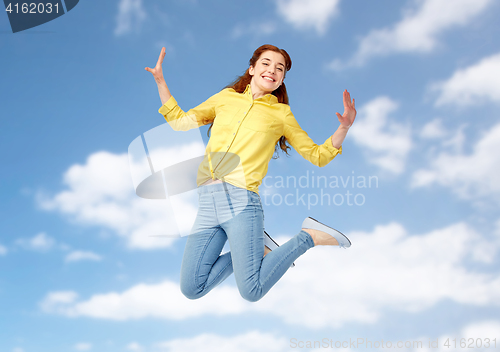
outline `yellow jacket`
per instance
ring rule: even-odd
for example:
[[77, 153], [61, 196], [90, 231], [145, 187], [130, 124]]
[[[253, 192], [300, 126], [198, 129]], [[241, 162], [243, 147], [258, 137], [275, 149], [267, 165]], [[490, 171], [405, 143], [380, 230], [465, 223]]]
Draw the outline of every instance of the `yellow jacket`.
[[279, 103], [274, 95], [269, 94], [254, 100], [251, 91], [249, 84], [244, 93], [237, 93], [234, 89], [228, 88], [224, 89], [196, 107], [186, 112], [179, 107], [175, 99], [171, 97], [159, 110], [174, 130], [184, 131], [214, 122], [208, 144], [206, 148], [205, 158], [198, 169], [197, 182], [198, 186], [211, 179], [220, 179], [233, 185], [242, 188], [258, 193], [258, 188], [267, 172], [269, 162], [273, 155], [277, 142], [281, 136], [285, 136], [290, 145], [303, 157], [315, 165], [322, 167], [328, 164], [338, 154], [342, 154], [342, 146], [338, 149], [332, 146], [331, 136], [321, 145], [317, 145], [298, 124], [288, 105]]

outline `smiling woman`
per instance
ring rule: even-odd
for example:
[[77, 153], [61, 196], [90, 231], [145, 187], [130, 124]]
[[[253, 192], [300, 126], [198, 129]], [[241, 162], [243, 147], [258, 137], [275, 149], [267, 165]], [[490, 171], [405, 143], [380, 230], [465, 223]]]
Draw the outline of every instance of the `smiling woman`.
[[[302, 156], [313, 164], [321, 167], [326, 165], [342, 152], [341, 145], [356, 116], [355, 104], [346, 90], [343, 94], [344, 104], [344, 115], [336, 114], [341, 126], [320, 145], [313, 142], [297, 122], [290, 109], [284, 79], [292, 64], [287, 52], [272, 45], [263, 45], [255, 51], [244, 74], [227, 87], [198, 106], [186, 112], [181, 109], [171, 94], [163, 77], [162, 64], [166, 52], [163, 47], [155, 68], [146, 68], [155, 78], [163, 106], [158, 110], [175, 130], [185, 130], [209, 124], [212, 132], [206, 148], [205, 157], [198, 170], [197, 179], [199, 202], [198, 214], [186, 244], [181, 271], [181, 290], [186, 297], [193, 299], [202, 297], [233, 273], [241, 296], [250, 301], [256, 301], [262, 298], [283, 275], [298, 257], [314, 246], [326, 245], [348, 248], [351, 243], [342, 233], [309, 217], [305, 219], [298, 234], [280, 247], [275, 247], [274, 242], [264, 230], [264, 216], [258, 188], [267, 172], [268, 165], [278, 144], [285, 153], [290, 147], [286, 145], [286, 140]], [[232, 251], [220, 255], [227, 240]]]
[[[253, 55], [249, 61], [249, 67], [243, 75], [239, 77], [232, 83], [225, 88], [232, 88], [239, 93], [243, 93], [249, 84], [254, 95], [265, 95], [265, 92], [270, 90], [277, 99], [279, 103], [288, 104], [288, 97], [284, 80], [287, 72], [291, 69], [292, 63], [291, 59], [287, 52], [272, 45], [263, 45], [253, 52]], [[290, 147], [286, 144], [286, 140], [285, 136], [281, 136], [276, 146], [276, 153], [279, 146], [286, 154]], [[261, 76], [256, 76], [258, 79], [253, 79], [256, 74]], [[259, 82], [264, 79], [267, 81]]]

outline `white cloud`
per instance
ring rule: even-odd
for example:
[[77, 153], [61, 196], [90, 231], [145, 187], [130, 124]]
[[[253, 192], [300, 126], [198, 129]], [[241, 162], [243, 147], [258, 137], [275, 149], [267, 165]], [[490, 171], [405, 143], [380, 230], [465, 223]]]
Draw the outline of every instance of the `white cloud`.
[[206, 314], [223, 315], [240, 313], [248, 309], [248, 303], [240, 298], [237, 288], [224, 286], [216, 288], [217, 293], [206, 297], [206, 299], [191, 301], [183, 296], [177, 283], [166, 281], [159, 284], [153, 285], [139, 284], [122, 293], [111, 293], [94, 295], [87, 301], [76, 302], [77, 296], [75, 292], [53, 292], [48, 294], [41, 303], [41, 307], [45, 312], [56, 313], [71, 317], [83, 316], [102, 319], [121, 320], [137, 319], [147, 317], [167, 318], [175, 320], [191, 318]]
[[324, 34], [327, 28], [329, 21], [337, 15], [340, 0], [276, 0], [278, 13], [280, 15], [288, 22], [298, 29], [304, 29], [313, 28], [320, 34]]
[[85, 260], [96, 261], [101, 261], [103, 258], [99, 255], [89, 251], [74, 251], [66, 255], [65, 260], [67, 262], [73, 262]]
[[500, 173], [500, 155], [498, 151], [500, 147], [500, 123], [494, 126], [474, 145], [471, 154], [443, 152], [436, 156], [430, 163], [429, 168], [417, 170], [413, 175], [412, 180], [412, 187], [420, 187], [429, 186], [436, 184], [450, 188], [458, 195], [463, 198], [468, 199], [487, 197], [493, 197], [497, 198], [500, 191], [500, 182], [498, 182], [498, 176]]
[[135, 351], [139, 351], [138, 352], [145, 350], [143, 348], [139, 343], [135, 342], [130, 342], [126, 347], [127, 350]]
[[6, 247], [2, 245], [0, 245], [0, 256], [6, 255], [8, 251]]
[[142, 0], [120, 0], [119, 7], [119, 11], [117, 17], [117, 24], [114, 31], [115, 35], [119, 36], [130, 32], [139, 28], [141, 24], [147, 17], [146, 13], [142, 6]]
[[[461, 153], [463, 150], [464, 144], [465, 146], [466, 136], [464, 130], [466, 126], [467, 125], [460, 125], [457, 129], [456, 131], [447, 134], [447, 136], [443, 139], [442, 140], [442, 147], [447, 147], [452, 151], [455, 153]], [[435, 155], [437, 154], [436, 152]]]
[[202, 334], [194, 337], [186, 338], [180, 338], [156, 344], [160, 351], [177, 352], [232, 352], [236, 351], [241, 352], [258, 352], [262, 351], [271, 352], [280, 352], [289, 351], [289, 346], [286, 339], [282, 337], [276, 337], [270, 333], [264, 333], [257, 331], [252, 331], [247, 333], [234, 336], [223, 336], [212, 334]]
[[[500, 321], [491, 320], [489, 321], [485, 321], [473, 323], [465, 327], [461, 332], [460, 337], [463, 338], [471, 338], [471, 337], [483, 339], [483, 349], [476, 347], [474, 349], [475, 351], [484, 350], [491, 350], [484, 345], [484, 339], [488, 338], [493, 339], [497, 338], [497, 342], [500, 337]], [[460, 348], [461, 351], [464, 348]], [[456, 351], [459, 350], [457, 347]]]
[[74, 349], [80, 351], [87, 351], [92, 349], [92, 344], [83, 342], [82, 342], [75, 344]]
[[78, 297], [77, 293], [73, 291], [60, 291], [54, 292], [48, 294], [40, 304], [42, 311], [54, 313], [64, 314], [64, 309], [61, 309], [66, 305], [73, 304]]
[[354, 142], [364, 149], [369, 162], [376, 165], [382, 169], [397, 174], [404, 172], [406, 157], [412, 146], [411, 135], [410, 128], [389, 118], [388, 115], [396, 111], [398, 107], [397, 103], [387, 97], [378, 97], [369, 102], [364, 106], [359, 109], [358, 116], [350, 132]]
[[462, 153], [466, 140], [466, 136], [464, 131], [468, 124], [463, 124], [456, 126], [454, 131], [446, 128], [443, 124], [442, 119], [437, 118], [425, 124], [421, 129], [419, 133], [420, 141], [418, 142], [429, 147], [426, 152], [429, 157], [434, 158], [440, 152], [446, 151], [456, 153]]
[[407, 52], [414, 52], [423, 53], [432, 51], [437, 45], [439, 36], [445, 31], [453, 27], [464, 26], [471, 22], [491, 4], [493, 0], [424, 0], [422, 1], [411, 1], [416, 7], [405, 9], [403, 19], [390, 28], [375, 29], [362, 39], [357, 51], [351, 59], [344, 63], [337, 59], [331, 63], [331, 69], [341, 69], [351, 66], [362, 66], [371, 58], [377, 56], [386, 56], [394, 53]]
[[42, 251], [47, 251], [51, 249], [55, 244], [55, 240], [42, 232], [29, 239], [23, 238], [16, 240], [16, 244], [24, 248], [29, 250]]
[[500, 53], [484, 58], [484, 59], [472, 66], [456, 71], [448, 80], [432, 84], [430, 90], [439, 94], [435, 103], [438, 106], [450, 105], [461, 106], [472, 106], [482, 104], [488, 101], [500, 103], [500, 85], [497, 83], [500, 82]]
[[498, 306], [500, 299], [500, 273], [492, 274], [468, 269], [470, 262], [492, 263], [499, 248], [500, 243], [487, 241], [466, 224], [459, 223], [421, 235], [409, 235], [401, 225], [394, 223], [377, 227], [370, 233], [358, 232], [349, 234], [354, 246], [346, 250], [324, 247], [314, 248], [296, 261], [296, 267], [288, 272], [263, 299], [255, 303], [246, 302], [240, 297], [236, 286], [219, 286], [202, 299], [191, 301], [183, 297], [177, 283], [167, 281], [154, 285], [139, 284], [123, 292], [114, 292], [94, 295], [86, 300], [77, 301], [75, 293], [61, 292], [49, 293], [40, 305], [45, 312], [65, 315], [69, 317], [88, 317], [115, 320], [127, 320], [151, 317], [175, 320], [190, 319], [206, 315], [234, 315], [248, 312], [276, 316], [288, 323], [312, 328], [339, 327], [347, 323], [377, 323], [387, 310], [406, 312], [418, 312], [430, 308], [443, 301], [450, 301], [473, 306]]
[[12, 352], [24, 352], [24, 349], [19, 347], [17, 347], [13, 349]]
[[[42, 209], [46, 210], [57, 211], [68, 216], [73, 220], [84, 225], [94, 225], [101, 226], [112, 231], [125, 239], [130, 248], [145, 249], [167, 247], [173, 243], [174, 238], [156, 237], [178, 234], [174, 219], [164, 199], [141, 199], [135, 193], [131, 178], [128, 158], [127, 154], [114, 154], [102, 151], [90, 155], [84, 165], [77, 164], [70, 167], [63, 176], [63, 181], [67, 188], [54, 196], [38, 195], [38, 202]], [[185, 204], [186, 212], [196, 212], [196, 207]], [[175, 158], [180, 157], [173, 151]]]
[[442, 119], [435, 119], [425, 124], [420, 133], [420, 137], [424, 139], [439, 139], [447, 135], [447, 132], [442, 123]]

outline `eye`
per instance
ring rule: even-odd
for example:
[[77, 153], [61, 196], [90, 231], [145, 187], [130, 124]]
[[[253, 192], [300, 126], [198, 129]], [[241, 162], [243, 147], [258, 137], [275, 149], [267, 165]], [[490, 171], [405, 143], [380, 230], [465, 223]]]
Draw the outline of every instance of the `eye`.
[[269, 64], [267, 62], [263, 62], [263, 65], [267, 66]]
[[280, 67], [278, 67], [278, 70], [282, 72], [284, 70]]

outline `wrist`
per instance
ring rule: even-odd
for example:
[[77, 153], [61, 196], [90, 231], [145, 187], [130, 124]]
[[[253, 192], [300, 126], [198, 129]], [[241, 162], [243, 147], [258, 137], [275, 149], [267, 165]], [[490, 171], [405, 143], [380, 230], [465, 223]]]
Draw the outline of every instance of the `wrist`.
[[166, 85], [166, 82], [163, 76], [161, 77], [156, 78], [155, 76], [155, 80], [157, 84], [157, 85], [161, 86], [160, 85], [164, 86], [162, 85]]
[[339, 130], [347, 132], [349, 130], [350, 126], [346, 126], [341, 124], [338, 129]]

